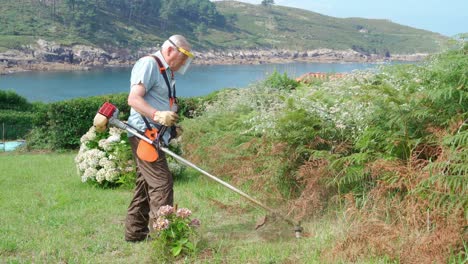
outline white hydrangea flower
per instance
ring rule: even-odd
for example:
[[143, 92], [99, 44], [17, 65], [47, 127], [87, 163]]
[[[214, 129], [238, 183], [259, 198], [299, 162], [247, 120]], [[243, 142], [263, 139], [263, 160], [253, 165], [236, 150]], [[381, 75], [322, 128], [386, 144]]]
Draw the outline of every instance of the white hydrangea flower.
[[120, 135], [111, 135], [108, 139], [107, 137], [107, 142], [110, 143], [119, 142], [120, 140]]
[[118, 170], [114, 168], [112, 169], [108, 169], [104, 170], [106, 171], [105, 175], [105, 179], [110, 182], [113, 182], [118, 178], [119, 174]]
[[81, 178], [81, 180], [83, 183], [87, 181], [88, 179], [86, 176], [82, 175]]
[[95, 179], [96, 177], [97, 172], [98, 172], [96, 168], [92, 167], [89, 167], [85, 169], [83, 176], [84, 177], [87, 179]]
[[108, 151], [109, 149], [110, 144], [109, 143], [106, 139], [102, 139], [98, 142], [98, 146], [104, 150]]
[[101, 168], [107, 169], [105, 170], [115, 169], [116, 165], [113, 161], [109, 160], [109, 158], [107, 157], [102, 157], [99, 161], [99, 166], [103, 167]]
[[[122, 130], [115, 128], [110, 128], [108, 137], [97, 141], [97, 136], [94, 127], [91, 127], [86, 134], [82, 136], [80, 148], [77, 155], [74, 159], [78, 173], [81, 177], [81, 181], [84, 182], [91, 180], [95, 181], [101, 184], [105, 182], [113, 182], [117, 181], [122, 173], [126, 173], [134, 171], [133, 163], [130, 146], [125, 140], [121, 140]], [[90, 142], [93, 142], [92, 146], [97, 146], [92, 149], [88, 147]], [[128, 153], [122, 153], [122, 151], [127, 151]], [[125, 156], [127, 160], [122, 160]], [[114, 147], [118, 144], [118, 148]]]
[[84, 144], [95, 139], [96, 137], [96, 132], [94, 126], [92, 126], [85, 135], [82, 136], [80, 140], [81, 143]]
[[96, 172], [96, 176], [95, 178], [98, 183], [102, 183], [106, 178], [106, 171], [105, 169], [101, 169]]
[[122, 133], [122, 129], [121, 131], [120, 129], [115, 127], [111, 127], [109, 130], [110, 137], [111, 136], [118, 136], [120, 140], [120, 138]]

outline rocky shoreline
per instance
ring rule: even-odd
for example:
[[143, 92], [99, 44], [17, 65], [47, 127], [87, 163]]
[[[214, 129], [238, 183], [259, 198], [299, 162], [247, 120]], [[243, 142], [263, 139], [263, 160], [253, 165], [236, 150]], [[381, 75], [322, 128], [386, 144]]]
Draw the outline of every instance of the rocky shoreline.
[[[83, 45], [65, 46], [42, 40], [38, 40], [36, 44], [24, 47], [19, 50], [9, 50], [0, 54], [0, 75], [28, 71], [65, 71], [90, 70], [96, 67], [130, 67], [139, 57], [155, 52], [156, 48], [142, 49], [136, 52], [131, 52], [127, 49], [113, 49], [108, 51], [98, 48]], [[194, 64], [215, 65], [284, 63], [297, 62], [310, 62], [331, 63], [341, 62], [376, 63], [390, 61], [420, 61], [428, 55], [423, 53], [402, 55], [396, 54], [387, 54], [387, 56], [360, 53], [353, 50], [341, 50], [319, 49], [304, 51], [298, 51], [279, 49], [271, 49], [267, 50], [258, 49], [252, 50], [211, 51], [201, 52], [194, 52], [196, 57]]]

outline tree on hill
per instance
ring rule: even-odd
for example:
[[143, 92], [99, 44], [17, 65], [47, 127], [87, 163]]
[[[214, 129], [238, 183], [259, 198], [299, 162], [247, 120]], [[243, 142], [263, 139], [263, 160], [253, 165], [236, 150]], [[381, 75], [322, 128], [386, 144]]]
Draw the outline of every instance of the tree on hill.
[[264, 6], [268, 7], [275, 4], [274, 0], [262, 0], [261, 4]]

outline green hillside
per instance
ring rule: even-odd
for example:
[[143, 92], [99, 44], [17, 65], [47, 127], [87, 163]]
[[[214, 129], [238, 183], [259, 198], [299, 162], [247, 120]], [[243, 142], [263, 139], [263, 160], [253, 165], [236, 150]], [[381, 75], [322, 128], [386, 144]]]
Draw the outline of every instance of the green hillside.
[[433, 52], [439, 49], [441, 43], [445, 38], [439, 34], [412, 28], [393, 23], [387, 20], [364, 19], [358, 18], [341, 19], [323, 15], [309, 11], [281, 6], [273, 6], [267, 7], [231, 1], [227, 2], [222, 1], [217, 4], [218, 10], [226, 16], [238, 16], [234, 24], [236, 30], [224, 34], [223, 39], [218, 36], [223, 33], [217, 32], [207, 37], [213, 42], [228, 47], [264, 47], [298, 49], [311, 49], [320, 48], [343, 49], [351, 48], [358, 51], [377, 53], [388, 51], [395, 53]]
[[0, 6], [0, 52], [10, 49], [19, 49], [23, 46], [33, 43], [40, 38], [62, 44], [81, 44], [97, 46], [109, 50], [123, 48], [137, 49], [147, 47], [153, 47], [172, 34], [182, 34], [188, 37], [197, 48], [220, 49], [263, 49], [276, 48], [301, 50], [321, 48], [340, 49], [349, 49], [369, 53], [398, 53], [437, 52], [447, 38], [439, 34], [395, 24], [389, 21], [354, 18], [344, 19], [331, 17], [300, 9], [277, 6], [254, 5], [233, 1], [211, 2], [207, 0], [143, 0], [139, 1], [123, 0], [59, 0], [27, 1], [3, 0]]

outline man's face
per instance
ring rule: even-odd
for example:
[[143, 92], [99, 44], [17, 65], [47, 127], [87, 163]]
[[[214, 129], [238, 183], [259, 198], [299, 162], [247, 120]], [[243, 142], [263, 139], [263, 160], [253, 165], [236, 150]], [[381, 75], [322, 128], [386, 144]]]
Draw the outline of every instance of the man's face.
[[188, 58], [188, 56], [181, 52], [175, 47], [169, 47], [169, 58], [168, 63], [170, 68], [174, 71], [178, 71], [185, 63]]

